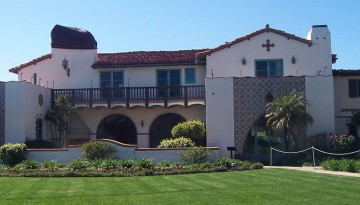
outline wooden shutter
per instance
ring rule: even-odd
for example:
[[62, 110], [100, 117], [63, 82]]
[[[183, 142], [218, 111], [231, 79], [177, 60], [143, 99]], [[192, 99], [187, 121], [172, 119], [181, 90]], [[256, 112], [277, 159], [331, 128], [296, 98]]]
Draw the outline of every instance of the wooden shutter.
[[349, 79], [349, 97], [357, 97], [357, 80], [355, 79]]

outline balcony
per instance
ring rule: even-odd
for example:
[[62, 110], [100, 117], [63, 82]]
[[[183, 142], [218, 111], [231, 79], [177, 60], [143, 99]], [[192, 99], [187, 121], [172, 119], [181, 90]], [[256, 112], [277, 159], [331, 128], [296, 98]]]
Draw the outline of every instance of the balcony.
[[67, 96], [72, 106], [77, 107], [89, 107], [87, 108], [104, 107], [110, 108], [119, 107], [133, 107], [137, 106], [148, 107], [158, 106], [169, 107], [175, 105], [179, 105], [187, 107], [197, 104], [205, 105], [205, 85], [198, 85], [194, 86], [163, 87], [132, 87], [110, 88], [98, 88], [76, 89], [53, 89], [51, 95], [52, 105], [55, 99], [60, 96]]

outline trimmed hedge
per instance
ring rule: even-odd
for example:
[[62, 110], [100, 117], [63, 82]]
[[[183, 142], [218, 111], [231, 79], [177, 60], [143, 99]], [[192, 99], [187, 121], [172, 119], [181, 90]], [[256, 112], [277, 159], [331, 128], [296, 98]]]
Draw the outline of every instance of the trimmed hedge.
[[26, 158], [26, 145], [24, 144], [6, 144], [0, 147], [0, 160], [6, 165], [13, 166], [25, 160]]
[[159, 146], [157, 147], [160, 148], [183, 148], [194, 147], [195, 145], [195, 144], [191, 139], [183, 137], [178, 137], [180, 138], [173, 138], [165, 139], [161, 141]]
[[205, 125], [201, 121], [195, 120], [191, 120], [193, 121], [188, 121], [180, 123], [173, 127], [171, 131], [173, 137], [175, 138], [184, 137], [189, 138], [195, 141], [196, 140], [202, 139], [205, 138], [205, 133], [206, 135], [205, 129]]
[[84, 144], [81, 149], [82, 150], [82, 154], [84, 158], [91, 160], [101, 159], [105, 158], [106, 155], [116, 152], [116, 149], [114, 145], [105, 142], [97, 141], [92, 141]]

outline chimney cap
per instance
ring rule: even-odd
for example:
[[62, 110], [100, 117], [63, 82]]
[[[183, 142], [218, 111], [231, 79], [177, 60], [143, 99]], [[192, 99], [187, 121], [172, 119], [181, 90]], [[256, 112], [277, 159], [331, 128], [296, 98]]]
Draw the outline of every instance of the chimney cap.
[[326, 27], [328, 26], [326, 25], [313, 25], [312, 28]]

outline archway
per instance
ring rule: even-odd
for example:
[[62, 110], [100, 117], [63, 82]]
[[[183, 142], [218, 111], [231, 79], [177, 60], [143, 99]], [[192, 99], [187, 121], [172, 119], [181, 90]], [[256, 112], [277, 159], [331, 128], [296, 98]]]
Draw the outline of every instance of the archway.
[[281, 140], [279, 136], [276, 136], [270, 131], [266, 128], [266, 120], [263, 114], [262, 116], [258, 118], [258, 120], [254, 123], [247, 136], [244, 147], [244, 154], [257, 156], [270, 153], [270, 147], [274, 147], [280, 149], [281, 144]]
[[168, 113], [160, 116], [155, 119], [151, 125], [149, 135], [149, 147], [153, 148], [158, 146], [163, 139], [172, 137], [171, 136], [171, 128], [181, 122], [185, 122], [185, 118], [177, 114], [172, 113]]
[[97, 130], [97, 139], [112, 139], [123, 143], [130, 144], [137, 144], [137, 134], [136, 127], [130, 118], [126, 116], [119, 114], [113, 114], [104, 118], [99, 124]]

